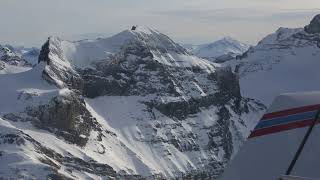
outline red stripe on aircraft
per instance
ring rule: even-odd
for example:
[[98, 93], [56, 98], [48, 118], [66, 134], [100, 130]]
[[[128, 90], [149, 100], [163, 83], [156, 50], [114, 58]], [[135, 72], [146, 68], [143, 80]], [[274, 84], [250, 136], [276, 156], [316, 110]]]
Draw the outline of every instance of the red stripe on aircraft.
[[[253, 131], [248, 138], [252, 138], [269, 134], [277, 133], [280, 132], [294, 129], [301, 128], [308, 126], [309, 126], [313, 123], [314, 119], [310, 119], [308, 120], [300, 121], [286, 124], [280, 125], [275, 126], [266, 128], [258, 129]], [[319, 121], [316, 123], [320, 123]]]
[[296, 108], [280, 111], [266, 114], [262, 117], [262, 120], [266, 120], [275, 118], [285, 116], [291, 115], [304, 112], [319, 110], [320, 108], [320, 104], [316, 104], [318, 105], [313, 105], [307, 106]]

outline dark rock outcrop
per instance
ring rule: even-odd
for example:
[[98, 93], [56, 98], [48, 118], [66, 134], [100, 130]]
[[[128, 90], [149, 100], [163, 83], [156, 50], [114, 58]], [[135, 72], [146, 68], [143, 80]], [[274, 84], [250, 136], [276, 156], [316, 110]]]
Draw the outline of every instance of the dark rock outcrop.
[[71, 91], [68, 95], [64, 96], [59, 96], [55, 97], [46, 105], [41, 105], [37, 107], [31, 107], [27, 108], [26, 112], [29, 116], [34, 118], [32, 120], [35, 126], [41, 129], [45, 129], [55, 133], [59, 136], [63, 137], [68, 142], [76, 144], [83, 147], [86, 143], [90, 134], [91, 130], [101, 131], [100, 126], [95, 119], [90, 113], [87, 109], [84, 100], [78, 95], [72, 92]]
[[47, 64], [47, 68], [44, 69], [42, 75], [44, 79], [60, 88], [64, 87], [68, 87], [72, 89], [76, 89], [77, 90], [82, 91], [83, 87], [83, 80], [77, 72], [71, 67], [64, 65], [61, 64], [61, 62], [58, 62], [53, 59], [49, 56], [55, 55], [58, 56], [60, 60], [65, 61], [63, 57], [62, 56], [62, 52], [61, 45], [58, 39], [55, 39], [50, 37], [44, 45], [42, 46], [39, 57], [38, 62], [44, 62]]
[[315, 16], [312, 20], [309, 25], [305, 26], [305, 30], [306, 32], [311, 34], [320, 33], [320, 14], [319, 14]]

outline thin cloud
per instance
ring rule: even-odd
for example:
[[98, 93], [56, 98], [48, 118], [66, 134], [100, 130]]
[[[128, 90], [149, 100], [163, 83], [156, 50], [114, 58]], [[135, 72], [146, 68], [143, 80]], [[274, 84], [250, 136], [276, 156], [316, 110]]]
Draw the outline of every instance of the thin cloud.
[[175, 40], [188, 43], [200, 43], [212, 41], [223, 36], [232, 36], [250, 43], [254, 43], [281, 26], [287, 27], [301, 27], [308, 23], [313, 16], [320, 12], [319, 9], [310, 9], [320, 5], [319, 0], [270, 0], [196, 0], [164, 0], [160, 1], [144, 0], [62, 0], [28, 0], [28, 3], [22, 3], [21, 0], [0, 0], [0, 17], [6, 17], [1, 20], [0, 37], [0, 43], [19, 44], [29, 46], [40, 45], [51, 35], [55, 35], [65, 37], [71, 37], [76, 35], [91, 34], [90, 37], [96, 34], [114, 34], [128, 28], [133, 24], [137, 24], [154, 27], [162, 32], [167, 34]]
[[151, 12], [152, 14], [171, 17], [175, 16], [181, 18], [190, 18], [200, 20], [204, 20], [212, 22], [220, 22], [241, 21], [263, 21], [274, 20], [278, 21], [289, 20], [294, 20], [298, 18], [303, 18], [313, 16], [318, 13], [320, 13], [320, 9], [299, 9], [277, 10], [272, 10], [245, 8], [226, 8], [224, 9], [200, 10], [186, 10], [164, 11], [155, 11]]

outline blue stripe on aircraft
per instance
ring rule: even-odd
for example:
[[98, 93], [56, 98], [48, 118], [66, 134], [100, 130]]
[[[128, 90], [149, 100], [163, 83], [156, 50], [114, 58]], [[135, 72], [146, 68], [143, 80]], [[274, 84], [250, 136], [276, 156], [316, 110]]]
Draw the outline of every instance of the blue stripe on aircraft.
[[259, 122], [259, 124], [254, 128], [257, 129], [265, 128], [278, 125], [285, 124], [293, 122], [306, 120], [309, 119], [313, 119], [315, 116], [317, 112], [318, 111], [309, 111], [311, 112], [306, 112], [292, 115], [284, 117], [275, 118], [267, 120], [263, 120]]

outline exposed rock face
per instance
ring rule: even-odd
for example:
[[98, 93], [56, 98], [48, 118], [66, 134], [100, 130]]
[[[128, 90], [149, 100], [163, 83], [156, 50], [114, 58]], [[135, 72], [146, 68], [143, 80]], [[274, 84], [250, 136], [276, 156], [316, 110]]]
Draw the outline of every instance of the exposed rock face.
[[[42, 46], [39, 57], [39, 63], [42, 62], [46, 62], [48, 66], [47, 66], [43, 72], [43, 76], [47, 81], [56, 85], [61, 88], [66, 87], [72, 88], [75, 89], [82, 90], [83, 86], [83, 81], [75, 70], [73, 70], [69, 63], [69, 62], [66, 61], [62, 55], [62, 51], [61, 46], [59, 39], [49, 38], [47, 42]], [[56, 62], [58, 58], [60, 62]]]
[[92, 129], [99, 131], [102, 131], [100, 126], [95, 119], [86, 108], [86, 105], [83, 99], [76, 94], [71, 92], [66, 95], [54, 97], [48, 104], [37, 107], [29, 107], [26, 113], [35, 119], [31, 119], [37, 128], [49, 130], [64, 138], [68, 142], [76, 144], [80, 146], [85, 146], [88, 140], [88, 136], [89, 136]]
[[306, 32], [311, 34], [320, 33], [320, 14], [318, 15], [316, 15], [312, 20], [309, 25], [306, 26], [305, 29]]
[[[140, 42], [134, 43], [136, 44], [130, 43], [124, 47], [122, 52], [112, 57], [110, 61], [97, 63], [95, 69], [89, 69], [81, 70], [80, 73], [83, 77], [85, 83], [84, 86], [84, 94], [88, 97], [95, 97], [105, 95], [125, 96], [134, 95], [145, 95], [158, 93], [177, 94], [175, 91], [172, 78], [171, 78], [165, 73], [169, 71], [169, 67], [165, 66], [158, 62], [153, 60], [153, 55], [148, 47], [147, 47]], [[154, 83], [149, 83], [151, 79]]]
[[216, 80], [219, 88], [219, 90], [217, 93], [217, 98], [218, 96], [220, 100], [220, 104], [222, 105], [230, 101], [234, 100], [238, 101], [236, 103], [239, 108], [239, 104], [242, 99], [242, 97], [240, 91], [239, 78], [236, 74], [232, 73], [232, 71], [230, 67], [225, 68], [227, 69], [221, 69], [215, 72], [214, 76], [212, 78]]

